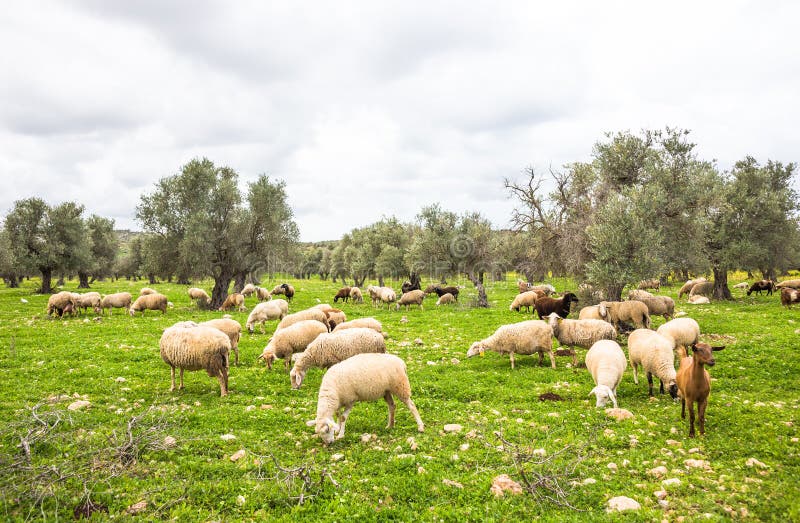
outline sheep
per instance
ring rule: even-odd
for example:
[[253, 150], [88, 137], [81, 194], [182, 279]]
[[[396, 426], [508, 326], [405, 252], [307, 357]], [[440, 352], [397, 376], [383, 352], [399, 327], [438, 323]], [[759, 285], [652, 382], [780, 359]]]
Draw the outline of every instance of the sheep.
[[327, 327], [329, 326], [327, 313], [317, 308], [310, 308], [287, 315], [281, 319], [275, 331], [285, 328], [303, 320], [315, 320], [321, 322]]
[[641, 290], [653, 289], [657, 291], [660, 289], [660, 279], [647, 279], [639, 282], [638, 289]]
[[411, 281], [405, 281], [401, 286], [401, 294], [404, 294], [413, 290], [419, 290], [420, 288], [419, 282], [412, 283]]
[[255, 292], [259, 302], [267, 301], [271, 299], [273, 297], [272, 296], [269, 290], [261, 287], [256, 287], [256, 288]]
[[368, 328], [372, 329], [386, 337], [385, 333], [382, 330], [382, 324], [377, 319], [370, 317], [366, 317], [364, 318], [359, 318], [336, 325], [332, 332], [340, 332], [347, 329], [356, 328]]
[[600, 340], [615, 340], [617, 333], [613, 326], [605, 321], [593, 319], [577, 320], [564, 319], [554, 312], [548, 316], [548, 322], [552, 330], [554, 335], [562, 346], [569, 346], [572, 354], [573, 361], [572, 363], [573, 367], [577, 367], [578, 363], [574, 347], [577, 346], [587, 349]]
[[232, 319], [222, 318], [218, 319], [213, 319], [201, 323], [198, 325], [216, 328], [224, 333], [229, 337], [231, 344], [231, 349], [235, 355], [235, 365], [239, 365], [239, 352], [238, 345], [241, 335], [241, 326], [239, 322]]
[[135, 316], [135, 313], [141, 311], [143, 317], [146, 310], [159, 310], [165, 315], [168, 304], [168, 298], [162, 294], [156, 293], [154, 294], [148, 294], [139, 296], [129, 308], [129, 314], [131, 317]]
[[694, 403], [697, 403], [697, 413], [700, 435], [704, 435], [705, 413], [710, 392], [710, 376], [704, 365], [710, 367], [715, 366], [715, 360], [712, 352], [722, 350], [726, 347], [713, 347], [706, 343], [691, 344], [692, 355], [681, 360], [676, 376], [681, 405], [681, 418], [685, 420], [685, 411], [688, 402], [689, 418], [689, 437], [695, 437], [695, 422]]
[[67, 315], [72, 316], [73, 316], [77, 313], [74, 302], [72, 301], [71, 301], [66, 303], [64, 307], [61, 311], [61, 316]]
[[[405, 363], [399, 357], [388, 354], [361, 354], [335, 365], [324, 375], [319, 389], [316, 419], [306, 423], [310, 426], [315, 426], [315, 432], [326, 445], [344, 437], [346, 421], [354, 403], [364, 401], [375, 401], [383, 397], [387, 402], [389, 414], [387, 429], [392, 429], [395, 419], [395, 405], [392, 395], [397, 396], [409, 409], [414, 417], [419, 432], [424, 432], [424, 424], [411, 397], [411, 389]], [[341, 409], [343, 409], [337, 424], [335, 418]]]
[[601, 317], [606, 321], [614, 325], [615, 329], [619, 331], [621, 322], [632, 322], [635, 328], [650, 328], [650, 319], [647, 305], [639, 301], [634, 301], [616, 302], [602, 301], [598, 307], [598, 311]]
[[745, 281], [746, 282], [741, 282], [733, 286], [734, 289], [748, 289], [750, 285], [749, 283]]
[[399, 310], [401, 306], [405, 306], [407, 311], [411, 305], [418, 305], [419, 309], [424, 311], [423, 302], [426, 295], [422, 290], [418, 289], [414, 289], [404, 293], [397, 302], [396, 306], [396, 310]]
[[509, 307], [509, 310], [520, 312], [523, 306], [524, 308], [525, 306], [526, 312], [530, 312], [530, 308], [535, 306], [537, 299], [545, 296], [543, 292], [530, 290], [516, 295]]
[[379, 296], [381, 301], [387, 305], [387, 310], [390, 310], [391, 304], [395, 302], [397, 298], [394, 290], [387, 287], [383, 287], [380, 292]]
[[78, 298], [72, 301], [76, 307], [80, 307], [82, 310], [82, 312], [91, 307], [94, 313], [98, 313], [101, 311], [100, 307], [101, 299], [101, 295], [97, 292], [87, 292], [89, 293], [80, 294]]
[[793, 279], [789, 280], [786, 280], [776, 284], [775, 287], [778, 288], [785, 288], [800, 289], [800, 279]]
[[543, 361], [543, 354], [548, 353], [552, 368], [556, 368], [555, 358], [552, 349], [553, 330], [546, 322], [539, 320], [528, 320], [526, 321], [501, 326], [489, 337], [473, 343], [467, 353], [467, 357], [472, 357], [476, 355], [482, 355], [487, 349], [502, 354], [509, 353], [512, 371], [515, 367], [515, 354], [528, 355], [539, 353], [539, 366]]
[[456, 301], [453, 295], [449, 293], [446, 293], [439, 297], [436, 303], [436, 306], [452, 304], [456, 302]]
[[676, 372], [674, 366], [673, 345], [672, 341], [654, 331], [647, 329], [635, 329], [628, 338], [628, 346], [630, 363], [633, 368], [634, 381], [638, 386], [638, 368], [642, 367], [647, 375], [649, 390], [649, 396], [653, 397], [653, 374], [660, 379], [660, 392], [664, 394], [664, 386], [667, 385], [670, 395], [674, 400], [677, 396]]
[[781, 295], [780, 293], [781, 304], [788, 308], [786, 309], [791, 309], [792, 304], [800, 302], [800, 291], [792, 288], [785, 287], [781, 289]]
[[599, 313], [599, 305], [593, 305], [584, 307], [580, 310], [578, 319], [582, 320], [586, 319], [590, 319], [603, 320]]
[[223, 303], [218, 309], [220, 311], [225, 311], [231, 308], [236, 307], [240, 311], [245, 311], [246, 309], [244, 302], [244, 297], [242, 294], [234, 292], [226, 297]]
[[363, 303], [363, 299], [362, 292], [358, 287], [351, 287], [350, 293], [350, 297], [353, 301], [353, 303]]
[[706, 282], [707, 281], [705, 277], [701, 277], [699, 278], [687, 280], [685, 284], [681, 288], [679, 291], [678, 296], [680, 299], [684, 294], [688, 294], [695, 284]]
[[74, 298], [70, 292], [62, 291], [52, 295], [48, 298], [47, 311], [48, 316], [55, 312], [60, 317], [63, 315], [65, 307], [69, 304], [74, 307]]
[[244, 297], [248, 297], [255, 293], [256, 289], [256, 287], [251, 283], [249, 283], [245, 285], [244, 286], [240, 292]]
[[152, 294], [156, 294], [159, 292], [151, 288], [145, 287], [140, 290], [140, 296], [143, 296]]
[[688, 303], [691, 304], [710, 304], [710, 300], [709, 298], [705, 296], [696, 295], [694, 296], [690, 296], [688, 299]]
[[327, 368], [358, 354], [369, 353], [386, 353], [386, 348], [384, 338], [381, 334], [370, 328], [351, 328], [338, 332], [320, 335], [310, 343], [296, 362], [290, 373], [290, 381], [293, 389], [298, 389], [301, 385], [309, 368], [314, 367]]
[[210, 298], [204, 289], [194, 288], [189, 288], [187, 292], [190, 300], [198, 300], [198, 306], [201, 302], [204, 306], [210, 304]]
[[686, 348], [691, 346], [699, 341], [700, 331], [699, 324], [693, 318], [675, 318], [665, 323], [655, 331], [672, 342], [672, 347], [679, 355], [682, 358], [686, 356]]
[[341, 298], [345, 303], [349, 300], [352, 287], [346, 286], [339, 289], [333, 299], [335, 304]]
[[217, 377], [220, 385], [220, 395], [225, 397], [228, 393], [228, 361], [231, 344], [229, 337], [218, 329], [205, 326], [199, 326], [188, 328], [181, 326], [173, 326], [164, 330], [160, 340], [160, 353], [163, 361], [171, 367], [171, 391], [175, 391], [175, 369], [180, 368], [180, 389], [184, 388], [183, 378], [184, 370], [194, 371], [204, 369], [212, 377]]
[[424, 291], [426, 294], [435, 293], [440, 297], [445, 294], [449, 293], [453, 295], [455, 300], [458, 301], [459, 289], [454, 286], [441, 287], [440, 285], [429, 285]]
[[549, 296], [555, 293], [555, 287], [549, 284], [541, 284], [537, 285], [532, 285], [529, 290], [538, 291], [544, 292], [545, 296]]
[[380, 301], [380, 291], [381, 287], [371, 285], [367, 287], [367, 291], [371, 298], [372, 306], [376, 307], [378, 302]]
[[624, 353], [617, 342], [612, 340], [599, 340], [591, 346], [586, 355], [585, 362], [596, 386], [590, 391], [589, 396], [596, 394], [596, 407], [605, 407], [608, 401], [612, 402], [614, 408], [618, 408], [616, 390], [622, 378], [627, 365], [627, 361]]
[[311, 308], [322, 310], [326, 315], [326, 319], [325, 323], [331, 331], [339, 324], [347, 321], [346, 315], [342, 310], [333, 308], [328, 304], [319, 304]]
[[640, 301], [646, 305], [650, 316], [663, 316], [666, 321], [671, 320], [674, 315], [674, 310], [675, 304], [673, 298], [666, 296], [653, 296], [649, 297], [637, 298], [632, 301]]
[[521, 280], [517, 280], [517, 285], [519, 293], [523, 293], [529, 291], [531, 286], [531, 284], [527, 282]]
[[103, 313], [105, 309], [109, 309], [109, 315], [112, 315], [113, 308], [120, 308], [129, 309], [132, 299], [132, 295], [128, 292], [109, 294], [102, 298], [100, 305], [101, 311]]
[[318, 321], [314, 320], [303, 320], [281, 330], [276, 330], [273, 336], [269, 341], [259, 358], [265, 361], [269, 369], [272, 369], [273, 361], [278, 358], [284, 359], [284, 365], [285, 371], [289, 371], [289, 365], [292, 354], [305, 351], [308, 345], [316, 339], [320, 334], [328, 332], [327, 327]]
[[753, 283], [746, 293], [748, 297], [753, 291], [760, 295], [762, 291], [767, 291], [767, 296], [771, 296], [775, 287], [775, 283], [771, 280], [767, 279], [763, 279]]
[[714, 288], [714, 281], [704, 281], [706, 282], [701, 282], [694, 285], [689, 292], [690, 297], [697, 295], [706, 296], [710, 298]]
[[282, 320], [288, 315], [288, 303], [282, 299], [276, 299], [269, 301], [260, 303], [255, 306], [248, 316], [246, 323], [246, 327], [249, 333], [253, 333], [256, 324], [261, 324], [262, 334], [265, 330], [264, 325], [266, 321], [277, 319]]
[[291, 284], [283, 283], [273, 288], [271, 292], [272, 295], [284, 295], [287, 301], [291, 302], [295, 293], [294, 287]]
[[576, 295], [570, 292], [566, 292], [561, 298], [555, 299], [548, 296], [537, 299], [535, 305], [540, 320], [554, 312], [563, 318], [566, 318], [570, 312], [571, 303], [573, 302], [577, 303], [579, 301]]
[[641, 298], [649, 298], [655, 296], [646, 290], [635, 289], [628, 292], [628, 300], [636, 300], [641, 301]]

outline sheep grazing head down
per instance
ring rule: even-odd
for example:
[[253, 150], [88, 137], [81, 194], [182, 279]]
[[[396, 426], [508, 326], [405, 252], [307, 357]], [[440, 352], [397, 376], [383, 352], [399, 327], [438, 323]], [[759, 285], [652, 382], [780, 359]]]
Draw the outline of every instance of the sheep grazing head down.
[[467, 353], [467, 357], [472, 357], [476, 355], [484, 356], [485, 347], [479, 342], [474, 342], [470, 348]]
[[334, 440], [341, 427], [330, 418], [326, 418], [321, 420], [310, 420], [306, 422], [307, 426], [315, 426], [315, 432], [321, 439], [324, 445], [330, 445]]
[[678, 388], [677, 383], [675, 380], [671, 380], [668, 385], [668, 391], [672, 399], [677, 399], [678, 397]]
[[596, 407], [605, 407], [605, 406], [609, 400], [613, 403], [614, 408], [618, 408], [618, 405], [616, 397], [612, 389], [605, 385], [597, 385], [590, 391], [589, 396], [595, 393], [596, 399]]
[[299, 371], [294, 368], [292, 368], [290, 372], [290, 380], [292, 389], [299, 389], [304, 379], [306, 372], [304, 371]]

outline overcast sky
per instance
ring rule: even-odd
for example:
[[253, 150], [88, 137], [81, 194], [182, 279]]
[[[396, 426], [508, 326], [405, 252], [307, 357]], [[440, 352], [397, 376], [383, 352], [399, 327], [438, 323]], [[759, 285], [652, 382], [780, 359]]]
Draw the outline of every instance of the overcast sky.
[[703, 159], [716, 159], [723, 170], [745, 155], [787, 162], [800, 160], [800, 48], [797, 37], [800, 3], [794, 2], [394, 2], [305, 2], [27, 1], [7, 4], [0, 14], [0, 212], [5, 215], [16, 200], [36, 195], [53, 204], [66, 200], [80, 201], [90, 212], [115, 219], [118, 228], [140, 229], [133, 216], [138, 199], [161, 177], [175, 174], [190, 158], [203, 156], [239, 172], [243, 184], [263, 173], [285, 181], [302, 240], [338, 239], [346, 231], [390, 215], [410, 221], [422, 206], [437, 201], [454, 212], [479, 210], [498, 227], [507, 226], [513, 203], [502, 188], [503, 177], [518, 177], [528, 164], [540, 171], [590, 157], [592, 146], [605, 132], [670, 126], [690, 129]]

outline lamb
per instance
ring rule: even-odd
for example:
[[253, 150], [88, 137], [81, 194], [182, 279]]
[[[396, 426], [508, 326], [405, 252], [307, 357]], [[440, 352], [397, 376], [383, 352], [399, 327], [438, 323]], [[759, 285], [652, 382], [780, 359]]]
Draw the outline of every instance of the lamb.
[[339, 289], [334, 297], [334, 304], [341, 298], [345, 303], [349, 300], [352, 287], [346, 286]]
[[320, 335], [310, 343], [296, 362], [290, 373], [291, 388], [298, 389], [301, 385], [309, 368], [314, 367], [328, 368], [335, 364], [359, 354], [368, 353], [386, 353], [386, 348], [384, 338], [381, 334], [370, 328], [350, 328], [339, 332]]
[[252, 295], [256, 292], [256, 287], [251, 283], [249, 283], [244, 286], [240, 292], [244, 297], [248, 297]]
[[445, 294], [449, 293], [453, 295], [456, 301], [458, 301], [459, 289], [454, 286], [441, 287], [440, 285], [429, 285], [424, 291], [426, 294], [435, 293], [440, 297]]
[[509, 310], [520, 312], [523, 306], [524, 308], [525, 306], [526, 312], [530, 312], [530, 308], [535, 306], [537, 299], [545, 296], [543, 292], [530, 290], [516, 295], [509, 307]]
[[455, 298], [452, 294], [448, 293], [444, 293], [441, 297], [440, 296], [436, 303], [437, 306], [443, 305], [447, 305], [452, 304], [456, 302]]
[[253, 333], [256, 324], [261, 324], [262, 334], [265, 330], [264, 323], [273, 319], [283, 320], [288, 313], [288, 303], [282, 299], [277, 299], [260, 303], [255, 306], [247, 318], [246, 327], [249, 333]]
[[688, 299], [688, 303], [691, 304], [710, 304], [710, 300], [709, 298], [705, 296], [696, 295], [694, 296], [690, 296]]
[[233, 350], [235, 355], [235, 365], [239, 365], [239, 352], [238, 345], [241, 335], [241, 326], [238, 321], [231, 319], [222, 318], [218, 319], [213, 319], [201, 323], [198, 325], [216, 328], [228, 336], [231, 344], [231, 350]]
[[800, 289], [800, 279], [793, 279], [789, 280], [786, 280], [776, 284], [775, 287], [778, 288], [785, 288]]
[[135, 313], [141, 311], [143, 317], [146, 310], [159, 310], [165, 315], [168, 303], [168, 298], [162, 294], [156, 293], [154, 294], [148, 294], [139, 296], [129, 308], [129, 314], [131, 317], [135, 316]]
[[672, 340], [668, 339], [654, 331], [647, 329], [635, 329], [628, 338], [629, 359], [633, 369], [634, 381], [638, 386], [638, 368], [642, 367], [647, 375], [649, 390], [649, 396], [653, 397], [653, 374], [660, 379], [660, 392], [664, 394], [664, 387], [666, 383], [671, 397], [675, 399], [677, 395], [676, 372], [675, 372]]
[[287, 315], [281, 320], [276, 328], [276, 331], [285, 328], [303, 320], [315, 320], [321, 322], [327, 327], [329, 326], [327, 313], [317, 308], [310, 308]]
[[734, 289], [747, 289], [750, 287], [749, 286], [748, 282], [744, 281], [746, 282], [741, 282], [733, 286]]
[[573, 362], [573, 367], [577, 367], [578, 362], [574, 347], [577, 346], [588, 349], [594, 345], [597, 341], [604, 340], [615, 340], [617, 333], [613, 326], [605, 321], [592, 319], [579, 320], [571, 320], [562, 318], [554, 312], [548, 316], [548, 322], [552, 330], [554, 335], [562, 346], [569, 346], [572, 354]]
[[188, 289], [188, 295], [191, 300], [198, 300], [198, 305], [201, 303], [206, 306], [210, 304], [210, 298], [208, 294], [202, 289], [193, 287]]
[[362, 291], [357, 287], [351, 287], [350, 293], [350, 297], [353, 301], [353, 303], [363, 303], [363, 298]]
[[691, 290], [696, 284], [705, 282], [707, 281], [705, 277], [701, 277], [699, 278], [687, 280], [685, 284], [681, 288], [679, 291], [678, 296], [680, 299], [684, 294], [688, 294]]
[[587, 306], [582, 308], [579, 313], [579, 320], [590, 319], [603, 320], [599, 313], [599, 305], [593, 305], [591, 306]]
[[112, 315], [113, 308], [120, 308], [129, 309], [132, 299], [130, 292], [121, 292], [108, 295], [102, 298], [100, 305], [101, 311], [102, 313], [105, 309], [109, 309], [109, 315]]
[[64, 291], [51, 295], [48, 300], [47, 311], [48, 316], [55, 312], [56, 312], [60, 318], [64, 313], [64, 308], [69, 304], [74, 307], [74, 299], [71, 292]]
[[387, 287], [383, 287], [380, 292], [379, 297], [382, 302], [387, 304], [387, 310], [390, 310], [391, 304], [395, 302], [397, 298], [394, 290]]
[[140, 290], [140, 296], [143, 296], [152, 294], [156, 294], [159, 292], [151, 288], [145, 287]]
[[616, 341], [610, 340], [599, 340], [590, 347], [585, 359], [586, 365], [595, 383], [595, 387], [590, 391], [589, 395], [596, 394], [596, 407], [605, 407], [608, 401], [612, 402], [614, 408], [618, 408], [616, 389], [622, 379], [627, 363], [624, 353]]
[[315, 320], [303, 320], [283, 329], [277, 330], [264, 349], [258, 359], [263, 359], [271, 370], [273, 361], [278, 358], [284, 359], [285, 372], [289, 370], [289, 364], [292, 354], [305, 351], [308, 345], [312, 342], [321, 334], [328, 332], [327, 326]]
[[689, 297], [697, 295], [706, 296], [710, 298], [710, 295], [713, 291], [714, 286], [714, 282], [705, 281], [698, 283], [692, 287], [689, 293]]
[[632, 322], [635, 328], [650, 328], [650, 319], [647, 305], [639, 301], [612, 302], [604, 301], [599, 304], [598, 310], [601, 317], [606, 321], [614, 325], [615, 329], [619, 332], [621, 322]]
[[[361, 401], [375, 401], [384, 397], [388, 406], [389, 416], [387, 428], [392, 429], [395, 419], [395, 405], [392, 395], [397, 396], [410, 410], [416, 421], [419, 432], [424, 432], [424, 425], [411, 397], [411, 390], [405, 363], [399, 357], [388, 354], [360, 354], [331, 367], [323, 377], [319, 392], [316, 419], [306, 423], [310, 426], [315, 426], [315, 432], [326, 445], [344, 437], [346, 420], [354, 404]], [[338, 423], [334, 419], [342, 408]]]
[[635, 289], [628, 292], [628, 300], [633, 300], [642, 301], [641, 298], [649, 298], [655, 296], [646, 290]]
[[653, 289], [657, 291], [660, 289], [660, 279], [647, 279], [639, 282], [638, 289], [642, 290]]
[[402, 294], [396, 305], [396, 310], [399, 310], [401, 306], [405, 306], [407, 311], [411, 305], [418, 305], [420, 310], [424, 310], [423, 301], [426, 295], [422, 290], [418, 289], [414, 289]]
[[705, 343], [696, 343], [691, 346], [693, 356], [682, 359], [676, 377], [681, 404], [681, 418], [685, 420], [685, 413], [687, 402], [689, 413], [689, 437], [695, 437], [695, 422], [694, 403], [697, 403], [697, 407], [700, 435], [704, 435], [705, 413], [710, 392], [710, 376], [704, 365], [711, 367], [715, 365], [715, 360], [712, 352], [722, 350], [726, 347], [713, 347]]
[[260, 303], [261, 302], [271, 300], [272, 296], [269, 290], [261, 287], [256, 287], [255, 293]]
[[747, 292], [747, 296], [751, 295], [752, 292], [756, 292], [760, 296], [762, 291], [767, 291], [767, 296], [771, 296], [776, 287], [774, 281], [767, 279], [763, 279], [758, 281], [754, 282]]
[[675, 305], [674, 301], [671, 297], [665, 296], [653, 296], [651, 297], [638, 298], [633, 301], [640, 301], [646, 305], [650, 316], [662, 316], [667, 321], [673, 319]]
[[523, 293], [529, 291], [531, 286], [531, 284], [527, 282], [521, 280], [517, 280], [517, 285], [519, 293]]
[[655, 331], [672, 342], [672, 347], [682, 358], [686, 356], [686, 348], [691, 346], [699, 341], [700, 331], [699, 324], [693, 318], [675, 318], [665, 323]]
[[239, 311], [244, 311], [247, 309], [244, 305], [244, 296], [239, 293], [233, 293], [228, 295], [221, 306], [219, 307], [218, 311], [225, 311], [231, 308], [235, 307], [239, 309]]
[[231, 344], [229, 337], [218, 329], [205, 326], [199, 326], [188, 328], [181, 326], [175, 326], [165, 329], [160, 340], [160, 353], [163, 361], [171, 367], [171, 391], [175, 391], [175, 369], [180, 368], [180, 389], [184, 389], [183, 378], [184, 370], [194, 371], [204, 369], [212, 377], [217, 377], [220, 385], [220, 394], [225, 397], [228, 393], [228, 361]]
[[528, 320], [521, 322], [501, 326], [489, 337], [473, 343], [467, 353], [467, 357], [472, 357], [476, 355], [482, 355], [487, 349], [502, 354], [510, 354], [511, 368], [515, 369], [515, 354], [530, 355], [539, 353], [539, 366], [543, 361], [544, 352], [549, 355], [552, 368], [556, 368], [555, 358], [552, 349], [553, 330], [546, 322], [539, 320]]
[[536, 310], [539, 317], [541, 319], [555, 312], [556, 313], [563, 318], [566, 318], [570, 312], [571, 303], [573, 302], [577, 303], [579, 301], [576, 295], [570, 292], [566, 292], [561, 298], [555, 299], [548, 296], [537, 299], [535, 305]]
[[367, 287], [367, 291], [371, 298], [373, 308], [376, 307], [380, 300], [380, 291], [381, 287], [371, 285]]
[[89, 292], [79, 295], [78, 299], [73, 301], [76, 307], [80, 307], [84, 311], [91, 307], [94, 313], [100, 313], [101, 295], [97, 292]]
[[781, 304], [788, 308], [786, 309], [791, 309], [792, 304], [800, 302], [800, 291], [792, 288], [785, 287], [781, 289], [781, 295], [780, 293]]

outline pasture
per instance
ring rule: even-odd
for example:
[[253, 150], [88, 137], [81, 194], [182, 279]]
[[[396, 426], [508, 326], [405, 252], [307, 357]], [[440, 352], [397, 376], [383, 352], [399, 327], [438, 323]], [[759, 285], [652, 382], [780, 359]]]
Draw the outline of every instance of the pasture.
[[[24, 281], [21, 289], [0, 288], [0, 518], [10, 521], [70, 519], [93, 503], [96, 518], [177, 519], [183, 521], [332, 520], [545, 520], [549, 521], [658, 520], [800, 520], [800, 418], [799, 307], [787, 311], [776, 296], [749, 296], [734, 288], [735, 301], [696, 306], [677, 299], [677, 285], [661, 290], [701, 325], [702, 340], [728, 347], [715, 355], [705, 437], [689, 439], [687, 421], [680, 420], [680, 405], [664, 394], [648, 400], [646, 378], [636, 387], [629, 367], [618, 390], [619, 406], [634, 413], [634, 418], [616, 422], [594, 406], [591, 377], [585, 368], [569, 368], [570, 357], [556, 357], [557, 369], [537, 365], [537, 356], [518, 356], [512, 372], [508, 358], [489, 351], [483, 357], [465, 358], [470, 344], [491, 334], [500, 325], [531, 318], [507, 309], [517, 291], [513, 274], [504, 282], [487, 282], [490, 309], [471, 308], [475, 291], [467, 281], [456, 306], [437, 308], [429, 295], [424, 310], [376, 310], [368, 303], [339, 305], [350, 319], [374, 315], [389, 334], [386, 350], [406, 360], [414, 398], [427, 430], [420, 434], [406, 406], [398, 403], [395, 428], [386, 430], [386, 403], [357, 404], [349, 417], [345, 438], [326, 448], [304, 422], [314, 418], [321, 369], [310, 369], [301, 390], [292, 390], [280, 360], [271, 372], [257, 360], [277, 322], [267, 323], [267, 334], [242, 332], [239, 367], [230, 366], [229, 396], [220, 399], [218, 383], [202, 371], [185, 373], [185, 390], [169, 392], [169, 367], [160, 360], [158, 342], [164, 328], [182, 320], [221, 318], [222, 312], [199, 311], [186, 294], [186, 285], [153, 284], [175, 304], [165, 315], [150, 311], [133, 319], [119, 309], [95, 322], [92, 314], [54, 320], [44, 315], [48, 297], [32, 294], [39, 281]], [[314, 280], [287, 280], [297, 288], [290, 312], [332, 300], [339, 284]], [[489, 488], [500, 473], [533, 486], [528, 493], [495, 497]], [[637, 513], [606, 514], [607, 500], [626, 495], [642, 504]], [[137, 293], [145, 282], [96, 282], [90, 291]], [[66, 408], [79, 399], [90, 403], [77, 411]], [[564, 401], [540, 401], [545, 393], [558, 394]], [[560, 292], [572, 284], [557, 278], [552, 282]], [[445, 424], [461, 424], [459, 432], [444, 433]], [[229, 313], [244, 325], [248, 312]], [[74, 291], [78, 282], [69, 281], [64, 289]], [[245, 303], [250, 310], [257, 301], [251, 296]], [[193, 284], [210, 290], [209, 281]], [[654, 329], [665, 320], [655, 317]]]

